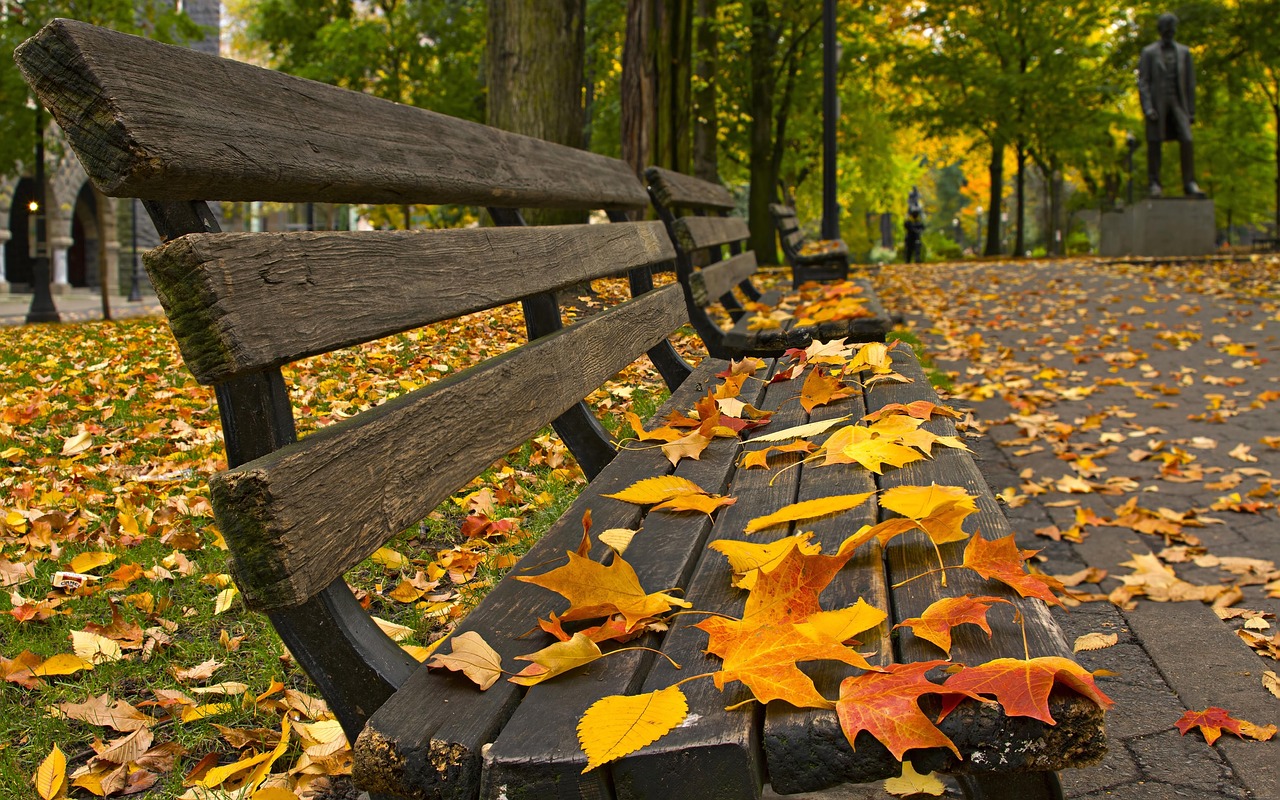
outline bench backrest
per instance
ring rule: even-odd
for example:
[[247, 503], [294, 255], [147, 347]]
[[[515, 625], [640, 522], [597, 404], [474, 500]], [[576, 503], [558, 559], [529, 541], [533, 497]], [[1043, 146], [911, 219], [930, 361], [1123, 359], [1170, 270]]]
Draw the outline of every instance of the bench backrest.
[[[221, 233], [204, 200], [481, 205], [510, 223], [520, 208], [635, 210], [648, 206], [645, 188], [623, 162], [240, 63], [67, 20], [57, 20], [19, 48], [16, 56], [24, 76], [56, 118], [95, 184], [108, 195], [142, 198], [166, 242], [145, 260], [189, 369], [217, 393], [231, 469], [210, 481], [216, 520], [230, 547], [236, 579], [249, 607], [268, 611], [290, 648], [316, 680], [352, 739], [367, 715], [406, 677], [414, 664], [361, 613], [341, 577], [395, 534], [416, 523], [476, 475], [585, 397], [688, 320], [679, 286], [663, 286], [562, 330], [551, 293], [596, 277], [646, 271], [675, 257], [661, 222], [430, 231]], [[281, 364], [518, 300], [543, 319], [540, 339], [298, 440]]]
[[794, 208], [788, 205], [776, 204], [771, 204], [769, 208], [778, 231], [779, 237], [785, 256], [789, 261], [793, 261], [798, 254], [799, 250], [805, 239], [805, 235], [800, 225]]
[[748, 249], [749, 228], [745, 219], [731, 215], [737, 206], [732, 195], [721, 185], [659, 167], [648, 167], [645, 174], [654, 205], [676, 244], [678, 252], [676, 263], [677, 275], [688, 293], [691, 322], [714, 356], [725, 355], [716, 352], [715, 342], [721, 338], [722, 330], [708, 312], [708, 307], [719, 302], [735, 323], [747, 312], [734, 293], [735, 287], [750, 301], [760, 300], [760, 293], [749, 279], [758, 269], [755, 253]]

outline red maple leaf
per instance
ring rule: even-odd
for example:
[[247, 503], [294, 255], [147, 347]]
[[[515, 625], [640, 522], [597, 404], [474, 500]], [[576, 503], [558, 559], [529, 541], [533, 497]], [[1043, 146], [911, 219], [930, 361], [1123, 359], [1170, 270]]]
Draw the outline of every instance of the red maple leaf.
[[[1092, 674], [1069, 659], [1053, 656], [1029, 659], [1000, 658], [974, 667], [967, 667], [945, 680], [945, 688], [961, 695], [994, 697], [1009, 716], [1028, 716], [1050, 724], [1056, 724], [1049, 710], [1048, 697], [1057, 680], [1092, 700], [1104, 709], [1114, 704], [1096, 685]], [[945, 703], [939, 722], [958, 704], [959, 698], [949, 698]]]
[[975, 597], [964, 595], [959, 597], [941, 599], [933, 603], [918, 617], [905, 620], [894, 627], [911, 627], [914, 635], [938, 646], [950, 656], [951, 640], [951, 628], [962, 624], [976, 624], [990, 636], [991, 630], [986, 620], [986, 614], [992, 603], [1008, 603], [1003, 599], [989, 596]]
[[847, 678], [841, 683], [839, 700], [836, 705], [841, 726], [852, 747], [858, 732], [867, 731], [884, 745], [899, 761], [909, 748], [946, 747], [960, 757], [955, 744], [919, 709], [918, 698], [925, 694], [948, 693], [949, 689], [925, 679], [925, 672], [948, 662], [934, 661], [890, 665], [885, 672], [869, 672]]
[[1262, 741], [1269, 740], [1277, 731], [1276, 725], [1259, 726], [1248, 721], [1233, 718], [1228, 711], [1219, 707], [1210, 707], [1202, 711], [1187, 711], [1175, 724], [1184, 737], [1193, 727], [1199, 727], [1208, 744], [1212, 745], [1220, 736], [1222, 731], [1226, 730], [1242, 738], [1247, 737]]
[[1036, 597], [1051, 605], [1063, 605], [1054, 594], [1054, 590], [1062, 588], [1061, 583], [1049, 576], [1027, 572], [1023, 562], [1039, 551], [1031, 550], [1019, 550], [1011, 535], [986, 541], [979, 532], [974, 534], [966, 546], [962, 566], [973, 570], [983, 577], [1000, 581], [1011, 587], [1024, 597]]

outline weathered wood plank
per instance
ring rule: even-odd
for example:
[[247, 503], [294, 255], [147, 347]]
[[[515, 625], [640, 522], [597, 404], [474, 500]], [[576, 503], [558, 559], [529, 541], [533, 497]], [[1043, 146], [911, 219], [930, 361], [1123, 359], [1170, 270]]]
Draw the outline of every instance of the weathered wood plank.
[[672, 259], [675, 251], [659, 221], [528, 228], [487, 228], [421, 231], [395, 231], [197, 234], [183, 237], [146, 254], [144, 259], [189, 369], [200, 383], [213, 383], [241, 372], [254, 371], [558, 289], [587, 280]]
[[[849, 745], [834, 710], [800, 709], [775, 701], [766, 708], [763, 739], [771, 787], [780, 794], [817, 791], [848, 782], [864, 783], [899, 775], [901, 765], [875, 738], [864, 732], [858, 736], [856, 750]], [[882, 550], [877, 540], [863, 544], [822, 596], [824, 609], [845, 608], [861, 599], [887, 613], [892, 609]], [[801, 468], [799, 501], [834, 495], [876, 491], [872, 473], [855, 465], [816, 466], [807, 464]], [[812, 530], [826, 552], [834, 552], [843, 540], [862, 527], [876, 523], [878, 508], [874, 498], [861, 507], [845, 514], [798, 525], [797, 530]], [[847, 665], [830, 661], [801, 665], [824, 698], [838, 699], [840, 681], [858, 671]], [[890, 633], [890, 619], [860, 637], [859, 649], [872, 664], [885, 665], [894, 661]], [[841, 402], [815, 409], [810, 422], [850, 415], [849, 425], [858, 421], [866, 411], [861, 393]]]
[[[484, 692], [456, 673], [422, 667], [374, 714], [355, 745], [354, 779], [365, 790], [403, 797], [474, 800], [479, 791], [482, 772], [482, 747], [494, 741], [524, 695], [524, 689], [503, 679]], [[613, 527], [636, 528], [642, 519], [642, 507], [601, 496], [622, 490], [638, 479], [672, 473], [671, 465], [658, 449], [624, 451], [610, 463], [514, 569], [512, 574], [536, 574], [561, 564], [566, 550], [576, 549], [582, 535], [581, 520], [584, 512], [591, 509], [595, 532]], [[559, 596], [515, 580], [510, 574], [491, 590], [483, 603], [462, 620], [456, 633], [477, 630], [501, 655], [508, 670], [521, 665], [513, 657], [539, 648], [538, 640], [527, 635], [538, 618], [563, 609], [564, 601]], [[671, 410], [684, 410], [692, 405], [725, 364], [707, 359], [654, 416], [659, 419]], [[576, 746], [576, 736], [571, 736], [567, 746]]]
[[693, 290], [695, 303], [704, 306], [709, 305], [731, 291], [743, 281], [748, 279], [758, 269], [754, 251], [747, 251], [694, 272], [690, 277], [691, 286]]
[[675, 221], [674, 234], [681, 246], [688, 251], [717, 246], [746, 239], [749, 235], [749, 229], [746, 220], [736, 217], [683, 217]]
[[[211, 479], [211, 492], [218, 525], [232, 547], [238, 583], [250, 607], [268, 609], [298, 604], [375, 550], [389, 536], [422, 518], [460, 486], [658, 342], [687, 319], [681, 290], [673, 284], [594, 316], [588, 320], [322, 430], [302, 441]], [[500, 415], [477, 413], [477, 409], [499, 409]]]
[[[577, 745], [576, 728], [579, 718], [594, 701], [607, 695], [637, 693], [655, 657], [653, 653], [633, 650], [610, 656], [553, 681], [530, 688], [520, 706], [486, 754], [481, 797], [490, 800], [534, 800], [609, 796], [607, 770], [599, 769], [583, 774], [586, 758]], [[657, 511], [645, 514], [640, 531], [625, 555], [648, 591], [685, 586], [706, 542], [712, 521], [704, 514]], [[700, 460], [683, 459], [674, 474], [690, 479], [709, 492], [725, 493], [739, 450], [738, 442], [720, 438], [705, 450]], [[761, 382], [747, 383], [739, 399], [758, 405], [764, 392]], [[652, 633], [627, 645], [659, 648], [662, 638]], [[530, 651], [544, 643], [530, 636], [526, 644]], [[704, 385], [708, 392], [719, 380], [711, 378]], [[632, 456], [624, 450], [620, 458]]]
[[[759, 797], [764, 767], [759, 735], [762, 709], [755, 703], [729, 713], [724, 707], [748, 699], [750, 695], [740, 684], [729, 684], [722, 694], [708, 678], [685, 684], [682, 688], [688, 700], [690, 718], [698, 723], [678, 728], [656, 742], [611, 765], [614, 784], [619, 800], [662, 797], [670, 800]], [[795, 501], [799, 478], [798, 470], [785, 471], [770, 485], [773, 470], [739, 470], [734, 474], [730, 490], [739, 502], [719, 512], [709, 539], [747, 539], [744, 529], [748, 520]], [[700, 618], [692, 615], [675, 618], [661, 649], [684, 668], [677, 671], [664, 660], [656, 660], [642, 690], [651, 692], [689, 676], [719, 669], [719, 658], [704, 654], [708, 634], [694, 627]], [[685, 594], [698, 610], [741, 616], [745, 594], [730, 585], [730, 570], [722, 553], [704, 550]], [[798, 380], [769, 385], [762, 408], [777, 410], [770, 428], [779, 429], [802, 422], [806, 414], [795, 399], [800, 389]], [[786, 535], [780, 528], [750, 539], [761, 540]], [[699, 775], [699, 781], [689, 782], [688, 775]]]
[[[920, 752], [916, 767], [957, 772], [1000, 770], [1055, 770], [1100, 759], [1107, 748], [1102, 722], [1103, 712], [1083, 697], [1068, 692], [1055, 695], [1054, 715], [1060, 724], [1052, 727], [1028, 718], [1007, 718], [998, 710], [969, 700], [940, 726], [967, 755], [963, 763], [941, 748]], [[999, 582], [986, 580], [967, 569], [947, 570], [947, 586], [943, 589], [937, 576], [923, 577], [891, 589], [896, 620], [919, 616], [931, 603], [944, 596], [985, 595], [1006, 598], [1025, 619], [1026, 655], [1071, 657], [1070, 649], [1044, 603], [1023, 598]], [[956, 485], [977, 496], [978, 511], [965, 521], [966, 532], [981, 531], [985, 539], [996, 539], [1012, 535], [1012, 529], [969, 453], [949, 448], [935, 450], [935, 458], [885, 472], [877, 481], [882, 490], [902, 485]], [[989, 640], [976, 626], [961, 626], [954, 631], [951, 658], [957, 664], [977, 665], [998, 657], [1024, 658], [1023, 632], [1008, 606], [994, 605], [987, 617], [993, 633]], [[937, 398], [914, 354], [901, 346], [893, 354], [895, 370], [913, 379], [912, 384], [878, 384], [869, 391], [869, 407]], [[890, 580], [897, 584], [937, 568], [937, 555], [917, 531], [897, 537], [886, 549]], [[897, 632], [897, 652], [900, 661], [918, 661], [943, 657], [941, 649], [914, 636], [907, 628]], [[951, 566], [961, 562], [966, 541], [941, 545], [943, 562]], [[955, 427], [949, 420], [937, 419], [925, 424], [937, 435], [955, 435]]]
[[598, 208], [643, 208], [649, 203], [646, 190], [624, 162], [244, 64], [68, 20], [56, 20], [17, 49], [16, 58], [26, 80], [59, 123], [96, 185], [109, 196], [155, 199], [262, 200], [352, 203], [458, 203], [512, 207]]
[[645, 176], [649, 183], [649, 188], [658, 201], [669, 208], [682, 208], [692, 210], [710, 210], [728, 212], [735, 210], [736, 204], [731, 194], [722, 185], [656, 166], [650, 166], [645, 171]]

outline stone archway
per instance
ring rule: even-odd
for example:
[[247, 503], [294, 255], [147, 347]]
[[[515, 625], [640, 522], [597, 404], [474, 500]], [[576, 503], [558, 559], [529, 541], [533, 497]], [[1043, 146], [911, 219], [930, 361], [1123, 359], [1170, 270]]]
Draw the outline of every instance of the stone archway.
[[101, 284], [100, 271], [101, 234], [99, 224], [96, 193], [91, 185], [86, 182], [77, 194], [70, 217], [72, 242], [67, 252], [67, 282], [73, 287], [99, 288]]
[[33, 250], [32, 246], [31, 215], [27, 205], [35, 198], [34, 181], [30, 178], [25, 177], [12, 184], [12, 194], [6, 192], [7, 213], [0, 214], [0, 222], [5, 223], [4, 236], [5, 240], [3, 249], [7, 287], [30, 291]]

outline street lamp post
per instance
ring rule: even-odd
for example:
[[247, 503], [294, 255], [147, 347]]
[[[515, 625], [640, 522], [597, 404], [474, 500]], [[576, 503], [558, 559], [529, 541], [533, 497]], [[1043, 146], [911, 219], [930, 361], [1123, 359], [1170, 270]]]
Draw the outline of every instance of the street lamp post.
[[26, 319], [26, 323], [60, 322], [61, 318], [53, 300], [50, 287], [50, 275], [47, 245], [45, 188], [44, 179], [43, 123], [38, 103], [35, 108], [36, 137], [34, 175], [35, 190], [27, 210], [35, 217], [34, 255], [31, 270], [33, 294]]
[[134, 197], [131, 201], [131, 259], [132, 263], [129, 299], [130, 302], [141, 302], [140, 276], [138, 252], [138, 201]]
[[824, 59], [823, 98], [823, 197], [822, 238], [832, 240], [840, 238], [839, 221], [839, 207], [836, 190], [837, 178], [837, 129], [839, 113], [839, 101], [837, 91], [837, 74], [839, 54], [836, 33], [836, 0], [824, 0], [823, 7], [824, 39], [823, 47]]

